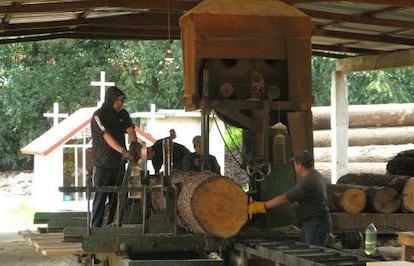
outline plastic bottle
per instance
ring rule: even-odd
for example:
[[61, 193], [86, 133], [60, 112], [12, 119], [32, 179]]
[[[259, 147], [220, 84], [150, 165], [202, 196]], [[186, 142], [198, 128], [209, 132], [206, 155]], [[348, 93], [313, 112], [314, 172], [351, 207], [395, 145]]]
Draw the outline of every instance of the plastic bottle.
[[370, 256], [373, 255], [375, 255], [377, 247], [377, 230], [374, 224], [372, 223], [371, 223], [366, 227], [365, 232], [365, 253]]

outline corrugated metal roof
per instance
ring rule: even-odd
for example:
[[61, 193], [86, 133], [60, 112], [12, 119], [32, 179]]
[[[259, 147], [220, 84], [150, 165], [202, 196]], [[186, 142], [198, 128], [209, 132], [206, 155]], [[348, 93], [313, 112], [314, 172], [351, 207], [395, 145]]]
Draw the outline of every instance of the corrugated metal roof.
[[[60, 1], [56, 0], [30, 0], [4, 1], [0, 0], [0, 43], [31, 41], [60, 38], [112, 39], [139, 40], [168, 40], [168, 24], [170, 24], [171, 37], [175, 39], [180, 38], [180, 30], [178, 22], [180, 16], [203, 1], [199, 0], [89, 0]], [[314, 55], [319, 55], [331, 57], [349, 57], [361, 55], [369, 55], [414, 48], [414, 1], [398, 0], [353, 0], [349, 1], [283, 0], [288, 4], [293, 5], [312, 18], [314, 34], [312, 39]], [[249, 0], [244, 0], [250, 9]]]

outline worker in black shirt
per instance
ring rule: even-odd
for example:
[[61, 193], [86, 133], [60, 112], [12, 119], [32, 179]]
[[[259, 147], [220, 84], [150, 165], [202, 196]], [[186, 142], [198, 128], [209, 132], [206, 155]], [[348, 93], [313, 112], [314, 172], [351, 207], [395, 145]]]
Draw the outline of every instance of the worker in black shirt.
[[183, 160], [183, 170], [186, 171], [195, 171], [208, 170], [218, 174], [221, 174], [220, 170], [220, 166], [215, 156], [210, 154], [208, 154], [207, 158], [205, 158], [204, 166], [203, 168], [202, 155], [202, 138], [199, 134], [192, 139], [195, 152], [186, 155]]
[[148, 160], [151, 160], [155, 171], [155, 173], [159, 173], [161, 168], [163, 164], [163, 140], [167, 140], [172, 142], [172, 169], [176, 169], [181, 170], [183, 169], [183, 158], [191, 151], [183, 145], [172, 141], [176, 138], [176, 133], [174, 129], [169, 129], [170, 136], [166, 137], [167, 138], [158, 139], [152, 146], [148, 148], [147, 152], [147, 156]]
[[[137, 156], [137, 139], [133, 125], [128, 112], [122, 108], [125, 99], [125, 95], [118, 87], [111, 87], [106, 90], [105, 100], [101, 107], [95, 111], [91, 120], [92, 143], [94, 167], [93, 180], [94, 186], [118, 186], [122, 184], [123, 176], [125, 172], [125, 161], [132, 160]], [[95, 192], [95, 196], [93, 202], [91, 227], [100, 227], [103, 221], [106, 201], [108, 198], [108, 216], [106, 221], [106, 225], [111, 224], [114, 218], [117, 202], [117, 197], [116, 193], [100, 192]], [[125, 141], [125, 134], [127, 134], [130, 142], [130, 151], [127, 151]]]

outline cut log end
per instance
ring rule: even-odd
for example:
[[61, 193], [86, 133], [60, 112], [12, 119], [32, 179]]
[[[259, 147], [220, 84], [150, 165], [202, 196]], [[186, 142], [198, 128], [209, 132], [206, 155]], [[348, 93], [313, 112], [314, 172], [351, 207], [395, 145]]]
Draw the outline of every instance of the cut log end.
[[343, 192], [340, 202], [340, 205], [342, 209], [350, 213], [359, 213], [363, 211], [366, 205], [367, 198], [365, 193], [362, 188], [356, 187], [350, 187]]
[[236, 235], [248, 219], [248, 195], [233, 181], [227, 177], [217, 176], [216, 177], [208, 178], [196, 188], [191, 199], [191, 209], [200, 226], [209, 234], [216, 236], [227, 238]]
[[376, 212], [383, 213], [387, 214], [396, 212], [400, 207], [401, 205], [401, 200], [397, 191], [394, 189], [390, 187], [383, 187], [381, 188], [371, 188], [376, 191], [375, 192], [371, 197], [372, 202], [371, 203], [373, 208]]
[[402, 210], [408, 212], [414, 212], [414, 178], [411, 178], [407, 180], [407, 181], [402, 192]]

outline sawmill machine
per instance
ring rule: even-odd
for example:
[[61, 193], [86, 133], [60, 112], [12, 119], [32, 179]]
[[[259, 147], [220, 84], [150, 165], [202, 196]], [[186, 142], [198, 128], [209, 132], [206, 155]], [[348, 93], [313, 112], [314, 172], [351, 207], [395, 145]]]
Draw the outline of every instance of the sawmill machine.
[[[287, 190], [297, 182], [291, 157], [298, 150], [313, 150], [311, 71], [311, 19], [293, 6], [274, 0], [204, 0], [197, 6], [183, 15], [180, 19], [184, 64], [184, 106], [187, 111], [200, 110], [202, 115], [201, 124], [203, 158], [209, 153], [210, 116], [217, 116], [226, 123], [243, 131], [242, 164], [249, 176], [247, 194], [254, 200], [265, 201]], [[298, 224], [294, 206], [290, 204], [270, 210], [264, 215], [255, 215], [242, 229], [239, 236], [227, 239], [185, 232], [177, 226], [177, 194], [180, 189], [170, 182], [170, 152], [165, 144], [164, 173], [149, 177], [146, 169], [145, 147], [141, 159], [142, 165], [137, 170], [134, 187], [92, 187], [61, 189], [65, 192], [86, 192], [89, 199], [89, 193], [96, 191], [118, 192], [120, 205], [125, 202], [122, 197], [128, 192], [133, 203], [138, 198], [136, 208], [124, 213], [123, 220], [117, 219], [116, 227], [104, 228], [89, 228], [89, 219], [87, 219], [87, 228], [64, 228], [64, 239], [68, 241], [81, 238], [83, 250], [96, 256], [110, 265], [231, 265], [248, 265], [249, 257], [256, 256], [285, 265], [333, 265], [324, 263], [314, 263], [316, 259], [324, 258], [328, 261], [348, 260], [346, 256], [320, 247], [311, 247], [290, 239], [284, 239], [278, 235], [270, 234], [270, 243], [268, 238], [262, 239], [259, 232], [265, 232], [263, 236], [269, 236], [266, 231], [275, 227]], [[148, 215], [150, 208], [148, 202], [153, 193], [160, 193], [165, 201], [164, 209]], [[197, 255], [217, 252], [219, 258]], [[343, 265], [366, 265], [356, 263], [357, 257], [352, 257], [352, 263]], [[151, 185], [151, 180], [160, 179], [157, 186]], [[307, 254], [314, 259], [301, 258], [302, 254]], [[131, 221], [125, 217], [134, 217]]]
[[[310, 18], [297, 9], [282, 2], [270, 0], [262, 1], [204, 1], [192, 10], [183, 15], [180, 20], [182, 34], [185, 88], [184, 103], [186, 110], [201, 110], [202, 120], [203, 151], [205, 155], [209, 153], [209, 116], [216, 115], [228, 124], [243, 130], [242, 164], [249, 176], [249, 194], [255, 200], [265, 201], [295, 185], [296, 180], [293, 163], [289, 160], [297, 150], [313, 150], [313, 136], [311, 106], [313, 102], [311, 87], [311, 23]], [[267, 215], [261, 217], [257, 223], [264, 227], [273, 226], [280, 226], [297, 223], [293, 206], [289, 204], [280, 208], [269, 210]]]

